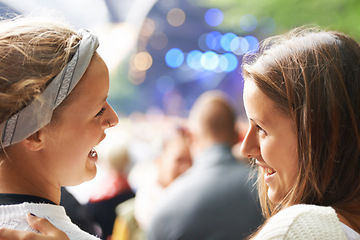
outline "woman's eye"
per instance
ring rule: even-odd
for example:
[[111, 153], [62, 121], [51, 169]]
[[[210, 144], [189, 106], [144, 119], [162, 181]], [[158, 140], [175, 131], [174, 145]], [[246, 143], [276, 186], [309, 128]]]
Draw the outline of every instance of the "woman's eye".
[[101, 108], [101, 109], [96, 115], [96, 117], [103, 115], [104, 111], [105, 113], [106, 108]]
[[256, 125], [257, 128], [259, 133], [263, 133], [266, 134], [266, 131], [258, 125]]

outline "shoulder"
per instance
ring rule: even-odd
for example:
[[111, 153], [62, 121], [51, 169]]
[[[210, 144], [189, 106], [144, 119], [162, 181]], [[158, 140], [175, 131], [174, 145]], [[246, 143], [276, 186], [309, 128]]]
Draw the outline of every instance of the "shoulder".
[[347, 239], [338, 219], [334, 209], [330, 207], [325, 207], [313, 205], [305, 205], [302, 204], [289, 207], [281, 211], [277, 214], [270, 218], [256, 237], [256, 239]]

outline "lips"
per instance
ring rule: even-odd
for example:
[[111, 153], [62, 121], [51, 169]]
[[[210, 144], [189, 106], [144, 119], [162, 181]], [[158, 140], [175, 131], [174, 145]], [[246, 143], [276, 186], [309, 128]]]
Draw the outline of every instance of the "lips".
[[[98, 156], [97, 152], [93, 147], [88, 154], [88, 158], [94, 161], [97, 161], [98, 160]], [[106, 136], [105, 132], [101, 137], [99, 141], [99, 143], [103, 141], [101, 140], [104, 140]]]
[[265, 175], [268, 175], [269, 176], [277, 172], [273, 169], [271, 168], [263, 168], [264, 170]]
[[274, 169], [270, 168], [268, 168], [262, 167], [264, 174], [264, 179], [266, 184], [269, 185], [272, 181], [276, 173], [276, 171]]
[[265, 165], [259, 161], [257, 159], [255, 163], [263, 170], [263, 171], [265, 175], [266, 176], [270, 176], [276, 173], [276, 171], [272, 168], [267, 165]]

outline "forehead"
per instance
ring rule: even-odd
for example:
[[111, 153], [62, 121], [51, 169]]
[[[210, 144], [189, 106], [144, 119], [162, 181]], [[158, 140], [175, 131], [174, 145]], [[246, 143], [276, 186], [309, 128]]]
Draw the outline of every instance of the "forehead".
[[280, 114], [280, 113], [274, 102], [262, 92], [260, 90], [252, 79], [247, 79], [244, 84], [243, 99], [245, 109], [247, 114], [249, 118], [254, 118], [259, 119], [266, 118], [267, 115]]
[[102, 59], [99, 55], [94, 55], [87, 69], [82, 77], [69, 96], [65, 98], [64, 102], [58, 107], [70, 106], [82, 104], [83, 106], [87, 108], [91, 107], [98, 102], [104, 100], [107, 96], [108, 91], [109, 87], [109, 75], [108, 70], [106, 65]]
[[271, 107], [267, 105], [273, 105], [272, 101], [263, 93], [260, 90], [257, 86], [253, 79], [249, 79], [245, 80], [243, 93], [244, 105], [251, 106], [256, 104], [256, 105], [269, 107]]
[[256, 123], [260, 123], [270, 131], [273, 133], [275, 132], [287, 135], [289, 133], [293, 134], [296, 133], [295, 123], [292, 118], [280, 110], [272, 100], [263, 93], [262, 93], [253, 80], [246, 80], [244, 86], [244, 105], [246, 113], [248, 118]]
[[102, 59], [98, 54], [94, 54], [87, 69], [79, 82], [73, 91], [78, 93], [85, 94], [89, 91], [96, 91], [98, 87], [102, 86], [107, 80], [108, 82], [108, 77], [109, 75], [107, 67], [105, 63]]

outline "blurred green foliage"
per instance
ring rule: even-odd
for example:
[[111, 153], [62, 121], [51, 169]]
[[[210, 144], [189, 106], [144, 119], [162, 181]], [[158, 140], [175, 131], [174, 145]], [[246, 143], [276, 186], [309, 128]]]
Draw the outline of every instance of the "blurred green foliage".
[[221, 9], [224, 13], [224, 21], [218, 27], [224, 30], [241, 32], [238, 26], [240, 17], [246, 14], [252, 14], [258, 19], [265, 17], [271, 17], [275, 20], [276, 26], [276, 30], [270, 34], [272, 35], [285, 32], [294, 27], [305, 25], [317, 25], [323, 28], [340, 31], [348, 34], [359, 41], [360, 39], [360, 0], [219, 0], [197, 0], [196, 2], [202, 6]]

